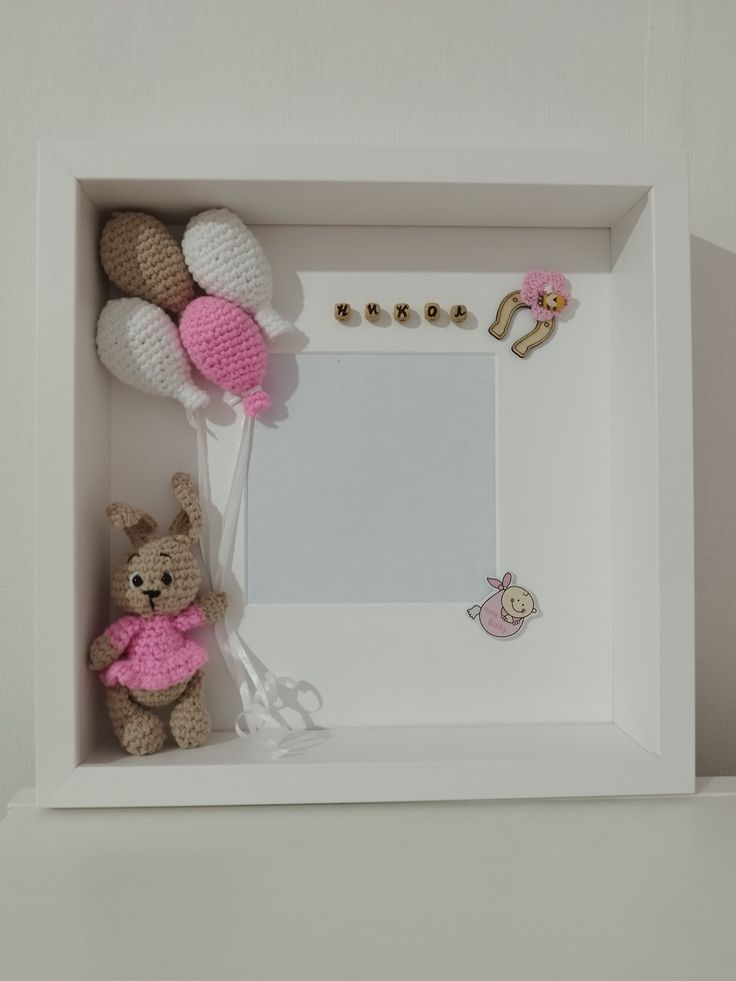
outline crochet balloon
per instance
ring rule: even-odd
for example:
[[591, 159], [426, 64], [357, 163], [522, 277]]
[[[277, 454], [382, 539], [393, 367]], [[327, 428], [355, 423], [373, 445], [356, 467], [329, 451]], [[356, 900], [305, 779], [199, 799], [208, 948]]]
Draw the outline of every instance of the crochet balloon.
[[272, 308], [273, 281], [270, 264], [258, 240], [237, 215], [225, 208], [208, 210], [194, 217], [189, 221], [183, 238], [182, 249], [186, 263], [194, 279], [207, 294], [223, 298], [237, 304], [251, 314], [270, 340], [294, 327]]
[[[219, 593], [233, 566], [236, 540], [241, 527], [247, 543], [248, 476], [256, 417], [270, 406], [270, 398], [262, 388], [267, 366], [267, 339], [294, 328], [272, 308], [272, 270], [256, 238], [236, 215], [225, 209], [216, 209], [194, 217], [187, 226], [184, 251], [158, 219], [142, 212], [117, 212], [106, 222], [100, 242], [100, 259], [111, 282], [130, 298], [109, 300], [98, 318], [97, 349], [100, 360], [117, 379], [145, 393], [176, 398], [183, 404], [196, 435], [197, 471], [203, 510], [218, 518], [220, 536], [209, 536], [203, 526], [200, 544], [208, 575]], [[281, 713], [285, 706], [292, 708], [310, 725], [309, 712], [300, 705], [298, 692], [317, 691], [305, 682], [276, 676], [255, 657], [239, 634], [240, 622], [218, 622], [215, 632], [216, 641], [238, 688], [242, 709], [235, 722], [236, 733], [258, 738], [262, 746], [282, 756], [294, 743], [293, 725]], [[208, 421], [202, 411], [210, 399], [192, 380], [192, 364], [207, 379], [242, 400], [241, 432], [224, 509], [218, 513], [213, 500], [208, 453]], [[196, 287], [192, 274], [207, 295], [193, 300]], [[165, 310], [179, 315], [179, 330]], [[110, 691], [122, 688], [118, 677]], [[176, 738], [173, 715], [170, 727]], [[244, 586], [243, 605], [248, 603]]]
[[100, 258], [107, 276], [123, 293], [147, 300], [175, 313], [180, 313], [194, 296], [194, 284], [186, 266], [180, 246], [165, 226], [153, 216], [142, 212], [115, 212], [103, 227], [100, 243]]
[[271, 406], [270, 398], [261, 388], [267, 365], [267, 350], [263, 334], [252, 316], [235, 303], [218, 297], [205, 296], [192, 301], [182, 314], [179, 330], [182, 344], [190, 360], [206, 378], [241, 398], [246, 415], [254, 417]]
[[207, 405], [209, 396], [192, 383], [190, 366], [181, 344], [176, 326], [163, 310], [153, 304], [138, 298], [125, 298], [108, 301], [100, 314], [97, 326], [97, 349], [100, 360], [117, 379], [147, 394], [172, 397], [180, 401], [186, 409], [193, 411]]

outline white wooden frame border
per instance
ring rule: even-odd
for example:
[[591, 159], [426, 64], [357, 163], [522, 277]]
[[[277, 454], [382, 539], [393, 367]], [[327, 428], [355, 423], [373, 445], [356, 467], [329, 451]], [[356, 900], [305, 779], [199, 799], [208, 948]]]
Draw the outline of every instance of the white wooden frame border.
[[[694, 684], [692, 604], [683, 599], [692, 592], [692, 448], [688, 230], [686, 161], [683, 154], [546, 151], [542, 154], [478, 149], [298, 148], [224, 147], [156, 145], [141, 148], [110, 144], [61, 143], [43, 146], [39, 158], [36, 560], [37, 622], [37, 800], [47, 806], [427, 799], [488, 796], [489, 785], [497, 797], [690, 793], [694, 788]], [[95, 597], [79, 597], [74, 588], [78, 569], [91, 563], [100, 570], [100, 590], [105, 591], [106, 555], [100, 555], [99, 543], [80, 540], [81, 471], [107, 480], [109, 460], [86, 451], [85, 429], [109, 429], [103, 392], [91, 418], [77, 402], [74, 385], [79, 359], [95, 355], [75, 343], [74, 328], [101, 296], [77, 297], [78, 237], [96, 221], [96, 208], [87, 191], [108, 180], [236, 180], [251, 179], [367, 181], [434, 182], [497, 183], [597, 188], [609, 185], [647, 192], [653, 209], [652, 246], [654, 265], [655, 366], [659, 560], [657, 627], [660, 649], [657, 753], [642, 748], [617, 713], [612, 727], [577, 727], [581, 747], [593, 729], [609, 729], [613, 743], [599, 755], [536, 754], [510, 759], [417, 759], [396, 740], [395, 759], [364, 757], [371, 733], [336, 735], [330, 762], [281, 761], [277, 766], [254, 757], [248, 747], [209, 746], [197, 763], [183, 766], [175, 759], [129, 760], [113, 766], [80, 765], [97, 736], [90, 725], [79, 728], [81, 700], [88, 697], [91, 682], [82, 659], [71, 673], [64, 651], [85, 649], [92, 623]], [[680, 285], [676, 295], [669, 287], [674, 277]]]

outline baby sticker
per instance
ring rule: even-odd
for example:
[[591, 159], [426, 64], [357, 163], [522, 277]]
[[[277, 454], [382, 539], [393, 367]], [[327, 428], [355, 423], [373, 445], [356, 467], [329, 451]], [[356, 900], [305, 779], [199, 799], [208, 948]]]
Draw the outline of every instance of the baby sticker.
[[512, 574], [507, 571], [502, 580], [488, 577], [487, 582], [497, 590], [480, 606], [476, 605], [466, 611], [472, 619], [479, 619], [484, 630], [493, 637], [509, 638], [519, 633], [530, 615], [537, 613], [534, 597], [529, 591], [517, 585], [512, 585]]

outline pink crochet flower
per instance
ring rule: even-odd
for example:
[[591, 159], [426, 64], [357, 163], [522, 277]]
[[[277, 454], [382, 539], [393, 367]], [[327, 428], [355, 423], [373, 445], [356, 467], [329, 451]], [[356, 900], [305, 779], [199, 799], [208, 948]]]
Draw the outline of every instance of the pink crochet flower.
[[521, 289], [521, 300], [530, 307], [533, 317], [538, 321], [549, 320], [555, 313], [541, 305], [545, 293], [557, 293], [564, 297], [566, 305], [570, 303], [571, 297], [571, 291], [564, 275], [557, 271], [531, 270], [524, 276]]

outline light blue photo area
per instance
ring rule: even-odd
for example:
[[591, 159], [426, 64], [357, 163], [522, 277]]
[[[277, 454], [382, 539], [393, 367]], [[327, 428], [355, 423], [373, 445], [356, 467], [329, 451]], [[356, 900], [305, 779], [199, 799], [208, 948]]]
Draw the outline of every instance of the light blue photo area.
[[475, 602], [483, 594], [487, 576], [495, 574], [495, 428], [494, 359], [491, 355], [271, 354], [265, 386], [272, 398], [273, 409], [256, 428], [249, 479], [248, 594], [251, 603], [368, 603]]

